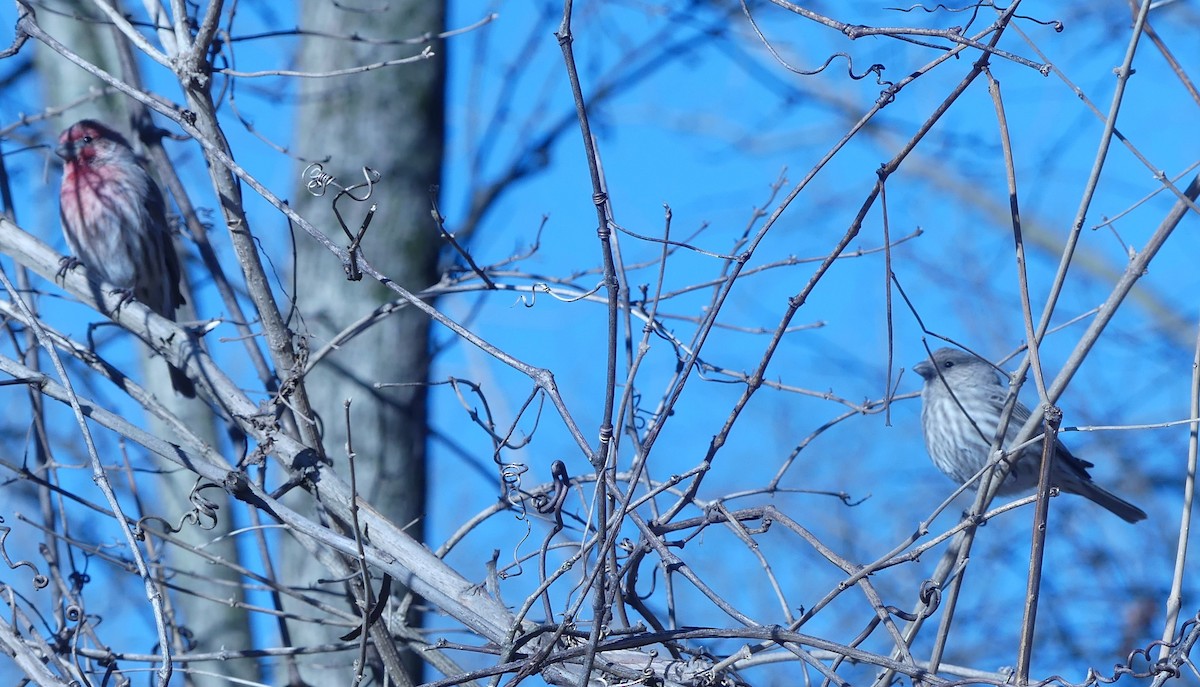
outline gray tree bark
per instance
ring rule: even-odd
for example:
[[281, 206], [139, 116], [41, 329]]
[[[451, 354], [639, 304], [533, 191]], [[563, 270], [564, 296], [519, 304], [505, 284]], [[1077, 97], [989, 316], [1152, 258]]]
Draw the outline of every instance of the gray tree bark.
[[[171, 547], [165, 559], [178, 576], [174, 578], [193, 593], [171, 596], [170, 615], [194, 644], [190, 647], [178, 646], [176, 651], [191, 650], [205, 652], [253, 646], [247, 613], [238, 605], [244, 598], [241, 576], [228, 566], [214, 565], [187, 551]], [[84, 22], [52, 12], [40, 13], [39, 22], [71, 48], [96, 65], [135, 84], [137, 76], [123, 73], [113, 40], [125, 40], [102, 19], [90, 2], [67, 2], [70, 11], [79, 16], [95, 16], [95, 22]], [[141, 345], [143, 375], [142, 384], [199, 436], [212, 445], [219, 445], [210, 409], [202, 401], [185, 399], [174, 393], [162, 359]], [[61, 106], [79, 101], [105, 84], [51, 50], [37, 50], [36, 67], [43, 74], [44, 100], [49, 106]], [[228, 561], [239, 561], [229, 502], [223, 494], [209, 488], [204, 496], [216, 505], [219, 518], [203, 527], [188, 523], [176, 536], [186, 544], [203, 548], [206, 553]], [[181, 470], [162, 474], [156, 493], [140, 495], [152, 512], [173, 522], [193, 508], [189, 497], [197, 482], [195, 474]], [[94, 118], [110, 123], [138, 147], [136, 132], [130, 131], [130, 102], [120, 95], [107, 95], [69, 110], [58, 123], [60, 129], [79, 119]], [[251, 681], [261, 680], [257, 667], [251, 660], [192, 665], [199, 673], [184, 672], [187, 686], [216, 687], [229, 684], [229, 678]], [[194, 320], [193, 298], [186, 279], [182, 287], [189, 303], [176, 314], [181, 321]], [[170, 428], [150, 415], [146, 421], [155, 435], [171, 437]], [[65, 249], [55, 234], [59, 227], [47, 227], [47, 239]], [[163, 189], [170, 213], [174, 211], [169, 194]], [[226, 599], [234, 603], [215, 603], [209, 599]], [[181, 265], [187, 265], [186, 254], [180, 254]], [[221, 678], [201, 673], [220, 673]]]
[[[306, 160], [297, 164], [297, 209], [338, 242], [349, 245], [330, 207], [337, 190], [331, 187], [323, 197], [310, 196], [299, 177], [307, 161], [320, 161], [343, 187], [362, 182], [364, 165], [381, 172], [371, 200], [379, 206], [361, 246], [364, 257], [402, 285], [416, 292], [436, 280], [438, 233], [430, 215], [430, 189], [441, 183], [445, 68], [441, 41], [433, 42], [434, 59], [345, 76], [302, 80], [293, 149]], [[420, 540], [425, 506], [427, 413], [425, 384], [429, 369], [429, 319], [411, 308], [394, 312], [319, 361], [305, 381], [318, 415], [326, 451], [340, 473], [347, 474], [345, 400], [351, 398], [351, 429], [359, 489], [368, 502]], [[389, 45], [350, 41], [329, 36], [395, 40], [441, 32], [444, 21], [444, 4], [436, 1], [402, 0], [371, 12], [351, 12], [325, 0], [307, 0], [302, 4], [301, 26], [325, 34], [302, 39], [297, 68], [309, 72], [322, 72], [420, 54], [423, 44]], [[371, 280], [348, 281], [338, 259], [301, 235], [295, 269], [298, 319], [292, 327], [308, 336], [310, 351], [317, 351], [350, 324], [390, 300], [389, 291]], [[297, 545], [284, 551], [285, 569], [302, 585], [327, 575], [326, 570]], [[293, 643], [307, 646], [336, 640], [345, 628], [294, 623]], [[323, 685], [321, 667], [343, 670], [346, 662], [325, 657], [303, 663], [302, 673], [307, 682]], [[343, 198], [337, 206], [351, 231], [357, 231], [369, 204]], [[378, 382], [405, 384], [381, 389], [373, 387]], [[419, 682], [415, 660], [407, 665]]]

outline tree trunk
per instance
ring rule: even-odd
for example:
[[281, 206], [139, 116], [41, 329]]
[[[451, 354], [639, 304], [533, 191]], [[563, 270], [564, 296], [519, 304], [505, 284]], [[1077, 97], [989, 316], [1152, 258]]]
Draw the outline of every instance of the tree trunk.
[[[244, 599], [241, 577], [232, 567], [212, 564], [190, 552], [173, 546], [167, 549], [166, 562], [191, 593], [171, 597], [168, 612], [192, 642], [192, 647], [176, 646], [177, 651], [217, 652], [226, 647], [231, 650], [252, 646], [248, 615], [239, 604]], [[136, 84], [138, 77], [123, 73], [113, 41], [124, 39], [103, 20], [90, 2], [72, 2], [69, 9], [76, 16], [96, 16], [95, 22], [83, 22], [48, 11], [38, 16], [44, 27], [91, 62]], [[140, 382], [201, 438], [212, 445], [218, 445], [211, 410], [201, 401], [184, 399], [174, 393], [163, 360], [135, 342], [141, 352], [144, 373]], [[37, 69], [43, 74], [44, 100], [55, 106], [73, 102], [105, 84], [51, 50], [37, 51]], [[202, 547], [206, 553], [228, 561], [239, 561], [236, 541], [230, 534], [234, 528], [230, 505], [225, 496], [209, 488], [204, 496], [215, 504], [219, 516], [215, 523], [205, 521], [205, 529], [189, 523], [175, 536], [190, 546]], [[174, 522], [193, 508], [189, 498], [197, 481], [194, 473], [170, 470], [160, 476], [155, 494], [140, 493], [148, 512]], [[130, 130], [130, 103], [124, 96], [110, 95], [66, 112], [55, 130], [60, 129], [81, 118], [98, 118], [123, 132], [141, 154], [136, 133]], [[186, 672], [186, 684], [197, 687], [212, 687], [229, 684], [229, 678], [251, 681], [261, 680], [255, 662], [243, 660], [191, 665], [196, 671], [218, 673], [221, 677]], [[168, 426], [149, 414], [146, 419], [151, 432], [174, 441]], [[195, 319], [191, 292], [185, 279], [182, 287], [190, 303], [177, 313], [180, 321]], [[47, 238], [65, 250], [65, 244], [51, 233], [56, 227], [47, 230]], [[215, 603], [210, 599], [227, 599], [234, 603]], [[169, 196], [164, 192], [170, 213], [173, 209]], [[180, 255], [181, 264], [186, 265], [186, 255]]]
[[[441, 182], [445, 64], [440, 54], [432, 59], [345, 76], [302, 80], [293, 149], [305, 159], [297, 165], [297, 177], [309, 160], [318, 160], [342, 187], [362, 183], [364, 165], [382, 174], [367, 204], [343, 197], [337, 206], [350, 230], [356, 233], [371, 202], [379, 206], [361, 246], [363, 256], [403, 286], [417, 291], [435, 281], [439, 239], [430, 215], [430, 189]], [[305, 381], [319, 418], [325, 447], [338, 472], [347, 475], [345, 401], [351, 399], [351, 433], [359, 491], [372, 505], [420, 540], [425, 506], [427, 413], [425, 384], [429, 371], [428, 318], [413, 309], [402, 309], [381, 320], [318, 362]], [[299, 238], [296, 278], [299, 319], [293, 326], [308, 337], [310, 352], [315, 353], [346, 327], [391, 299], [387, 290], [371, 280], [349, 281], [337, 259], [315, 243]], [[441, 32], [444, 20], [443, 3], [403, 0], [377, 12], [350, 12], [324, 0], [307, 0], [302, 7], [302, 26], [317, 31], [382, 39], [399, 39]], [[300, 43], [299, 70], [321, 72], [418, 54], [423, 45], [383, 46], [309, 35]], [[338, 189], [331, 187], [323, 197], [312, 197], [298, 178], [296, 202], [298, 210], [343, 246], [349, 244], [331, 208]], [[287, 546], [284, 565], [294, 581], [306, 585], [328, 574], [302, 547]], [[310, 646], [336, 640], [345, 628], [293, 623], [293, 643]], [[303, 665], [305, 681], [326, 685], [316, 665], [343, 670], [342, 662], [319, 657]], [[408, 662], [409, 673], [419, 681], [416, 661]], [[373, 387], [378, 382], [406, 384], [382, 389]], [[435, 41], [432, 51], [440, 53], [443, 45]]]

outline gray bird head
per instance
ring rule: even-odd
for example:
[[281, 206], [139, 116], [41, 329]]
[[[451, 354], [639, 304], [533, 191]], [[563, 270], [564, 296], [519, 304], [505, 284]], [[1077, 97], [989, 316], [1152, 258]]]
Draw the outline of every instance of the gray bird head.
[[924, 360], [914, 366], [912, 370], [918, 374], [928, 383], [939, 378], [939, 373], [946, 383], [953, 386], [968, 383], [996, 386], [1000, 384], [995, 371], [989, 363], [969, 353], [946, 347], [934, 351], [931, 359]]

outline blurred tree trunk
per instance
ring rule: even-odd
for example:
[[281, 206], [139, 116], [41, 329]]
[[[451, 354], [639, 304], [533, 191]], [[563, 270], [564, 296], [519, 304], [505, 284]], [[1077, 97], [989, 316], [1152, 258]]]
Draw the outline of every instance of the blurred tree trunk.
[[[165, 561], [177, 574], [172, 578], [192, 593], [164, 597], [173, 620], [192, 644], [175, 646], [175, 651], [213, 652], [252, 646], [248, 615], [240, 605], [244, 599], [242, 579], [233, 567], [211, 564], [192, 553], [173, 547], [166, 549]], [[66, 2], [74, 15], [97, 18], [94, 22], [83, 22], [48, 11], [38, 16], [43, 27], [91, 62], [132, 83], [139, 83], [135, 75], [124, 74], [113, 41], [119, 37], [88, 1]], [[140, 345], [143, 373], [141, 383], [202, 439], [214, 446], [218, 444], [212, 413], [203, 401], [184, 399], [173, 392], [163, 360]], [[62, 106], [82, 99], [92, 90], [102, 90], [104, 83], [51, 50], [41, 49], [36, 52], [36, 67], [43, 74], [44, 101], [51, 106]], [[176, 536], [182, 541], [229, 562], [239, 561], [230, 505], [225, 495], [211, 489], [204, 496], [217, 506], [218, 519], [211, 529], [186, 524]], [[191, 472], [175, 470], [161, 474], [155, 494], [140, 493], [148, 512], [161, 513], [173, 522], [192, 509], [190, 495], [198, 480]], [[54, 133], [81, 118], [95, 118], [109, 123], [128, 137], [141, 155], [136, 132], [130, 130], [130, 103], [122, 95], [109, 95], [68, 111], [51, 129]], [[186, 672], [186, 684], [201, 687], [216, 687], [229, 684], [229, 678], [259, 681], [258, 667], [250, 660], [188, 665], [198, 671], [218, 673], [221, 677]], [[176, 314], [182, 322], [196, 319], [189, 279], [182, 286], [189, 303]], [[154, 416], [146, 417], [151, 432], [174, 441], [171, 430]], [[66, 247], [57, 225], [46, 227], [46, 240], [66, 251]], [[169, 213], [176, 211], [168, 194], [164, 192]], [[187, 253], [180, 254], [180, 263], [187, 268]], [[234, 603], [214, 603], [211, 599], [228, 600]]]
[[[308, 161], [320, 161], [343, 187], [363, 182], [364, 165], [381, 172], [370, 201], [379, 205], [361, 248], [365, 258], [404, 287], [415, 291], [435, 282], [439, 239], [430, 215], [430, 188], [441, 184], [445, 66], [441, 41], [432, 43], [435, 58], [346, 76], [302, 80], [293, 149], [305, 160], [298, 163], [295, 203], [300, 211], [337, 243], [349, 245], [330, 207], [338, 190], [331, 187], [323, 197], [312, 197], [303, 188], [302, 171]], [[305, 380], [318, 415], [326, 451], [341, 474], [347, 474], [345, 401], [352, 398], [352, 436], [359, 489], [370, 503], [421, 540], [425, 505], [429, 319], [409, 307], [391, 314], [320, 361]], [[298, 70], [322, 72], [419, 54], [424, 45], [384, 45], [346, 40], [339, 37], [397, 40], [441, 32], [446, 12], [442, 2], [402, 0], [368, 12], [347, 11], [326, 0], [307, 0], [301, 5], [301, 26], [323, 34], [305, 36], [299, 46]], [[350, 324], [393, 298], [391, 292], [372, 280], [348, 281], [336, 257], [301, 235], [297, 248], [296, 281], [299, 319], [291, 326], [308, 337], [310, 351], [317, 351]], [[329, 574], [299, 546], [289, 545], [284, 554], [290, 582], [304, 587]], [[334, 641], [345, 629], [293, 622], [293, 645], [314, 645]], [[369, 204], [342, 198], [337, 207], [350, 229], [357, 232]], [[337, 669], [344, 680], [344, 662], [318, 658], [304, 663], [303, 676], [311, 684], [326, 684], [316, 664]], [[418, 662], [408, 654], [408, 671], [419, 682]], [[407, 385], [376, 390], [376, 382], [393, 382]]]
[[[92, 23], [83, 22], [56, 12], [44, 12], [39, 15], [39, 23], [80, 56], [112, 73], [118, 73], [118, 59], [113, 44], [114, 33], [98, 19]], [[91, 89], [101, 90], [105, 84], [52, 50], [40, 47], [35, 53], [36, 69], [44, 75], [40, 80], [46, 104], [60, 107], [85, 97]], [[121, 119], [122, 113], [120, 95], [109, 95], [68, 111], [56, 129], [60, 130], [78, 119], [94, 118], [113, 123], [120, 129], [127, 123]], [[61, 4], [65, 10], [81, 17], [99, 17], [99, 13], [88, 0], [69, 0]], [[65, 243], [48, 236], [52, 244], [65, 248]]]

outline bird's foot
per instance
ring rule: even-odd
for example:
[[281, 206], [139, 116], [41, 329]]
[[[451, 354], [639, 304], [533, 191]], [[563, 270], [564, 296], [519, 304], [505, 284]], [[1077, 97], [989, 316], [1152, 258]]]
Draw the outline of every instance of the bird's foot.
[[63, 256], [59, 262], [59, 268], [57, 272], [57, 277], [61, 279], [65, 278], [66, 273], [83, 264], [82, 260], [75, 256]]
[[117, 297], [118, 301], [116, 305], [115, 311], [119, 312], [122, 307], [131, 301], [135, 300], [133, 290], [129, 288], [117, 288], [110, 291], [110, 294]]

